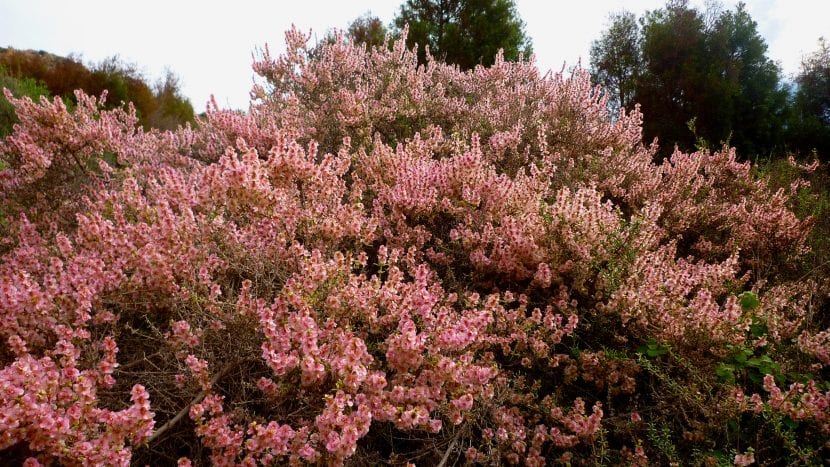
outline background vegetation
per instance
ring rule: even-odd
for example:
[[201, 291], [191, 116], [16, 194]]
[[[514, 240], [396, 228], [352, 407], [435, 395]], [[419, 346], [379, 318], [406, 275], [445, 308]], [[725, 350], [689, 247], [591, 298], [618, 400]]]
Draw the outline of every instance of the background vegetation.
[[661, 156], [668, 156], [676, 145], [682, 150], [692, 150], [702, 141], [715, 145], [726, 144], [735, 146], [743, 158], [785, 157], [792, 152], [809, 158], [813, 151], [824, 161], [828, 161], [829, 121], [827, 117], [830, 101], [827, 96], [830, 53], [824, 39], [819, 39], [817, 50], [804, 58], [800, 72], [792, 84], [785, 80], [778, 66], [767, 54], [767, 45], [757, 30], [757, 25], [740, 2], [734, 10], [726, 10], [716, 3], [710, 3], [705, 11], [691, 7], [687, 0], [672, 0], [663, 8], [648, 12], [639, 19], [631, 12], [612, 13], [608, 27], [593, 44], [591, 51], [592, 79], [608, 91], [610, 105], [630, 111], [638, 104], [646, 116], [644, 120], [644, 137], [649, 141], [658, 137], [662, 143]]
[[[195, 122], [192, 105], [180, 92], [177, 77], [169, 70], [162, 79], [154, 84], [148, 84], [136, 67], [113, 57], [87, 67], [76, 57], [61, 57], [41, 51], [37, 52], [5, 48], [0, 50], [0, 72], [3, 80], [13, 85], [8, 86], [14, 95], [36, 97], [40, 95], [61, 97], [70, 105], [76, 104], [75, 90], [80, 89], [91, 95], [98, 95], [107, 90], [106, 108], [110, 109], [132, 103], [144, 128], [174, 129], [178, 125]], [[4, 126], [0, 127], [0, 132], [9, 132], [11, 115], [4, 113], [2, 117]], [[8, 103], [3, 100], [5, 106], [3, 112], [8, 111]]]

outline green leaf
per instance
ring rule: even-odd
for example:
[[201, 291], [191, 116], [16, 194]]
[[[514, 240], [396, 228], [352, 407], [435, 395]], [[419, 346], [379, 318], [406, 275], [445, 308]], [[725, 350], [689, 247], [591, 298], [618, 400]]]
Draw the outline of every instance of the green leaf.
[[753, 323], [750, 327], [750, 331], [752, 336], [756, 338], [760, 337], [768, 333], [768, 328], [766, 324], [762, 323]]
[[750, 311], [755, 309], [761, 304], [756, 294], [750, 291], [746, 291], [738, 295], [742, 309], [745, 311]]
[[654, 358], [652, 357], [656, 357], [664, 355], [667, 353], [667, 350], [663, 348], [659, 348], [657, 349], [649, 349], [647, 353], [648, 356]]
[[794, 373], [788, 373], [785, 375], [788, 380], [805, 384], [811, 379], [815, 379], [815, 376], [811, 373], [798, 373], [792, 372]]
[[735, 381], [734, 370], [735, 372], [735, 367], [732, 365], [724, 363], [720, 363], [715, 370], [716, 375], [721, 382], [728, 383], [734, 383]]
[[664, 355], [668, 353], [668, 348], [663, 345], [654, 338], [650, 338], [645, 344], [638, 347], [637, 353], [644, 355], [650, 358], [653, 358]]
[[748, 349], [741, 349], [740, 351], [733, 355], [734, 362], [744, 365], [749, 357], [752, 356], [752, 351]]
[[788, 416], [783, 417], [783, 425], [792, 430], [796, 429], [798, 427], [799, 423]]
[[[777, 376], [780, 374], [780, 366], [775, 362], [770, 359], [769, 361], [765, 361], [763, 357], [760, 365], [758, 368], [761, 373], [765, 374], [771, 374]], [[770, 358], [765, 356], [768, 360]]]

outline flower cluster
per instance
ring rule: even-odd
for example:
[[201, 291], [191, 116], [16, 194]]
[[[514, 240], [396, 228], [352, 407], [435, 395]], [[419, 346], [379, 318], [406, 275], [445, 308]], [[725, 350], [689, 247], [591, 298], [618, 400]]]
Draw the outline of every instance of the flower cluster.
[[9, 343], [20, 355], [0, 372], [0, 449], [5, 449], [23, 442], [30, 451], [42, 459], [53, 459], [62, 463], [92, 465], [96, 464], [128, 465], [131, 456], [130, 445], [136, 446], [148, 439], [154, 428], [154, 417], [146, 388], [137, 384], [130, 391], [130, 406], [118, 412], [99, 407], [97, 387], [111, 387], [117, 349], [112, 338], [106, 338], [103, 343], [104, 356], [95, 369], [79, 369], [80, 350], [68, 338], [60, 339], [46, 355], [38, 359], [29, 354], [21, 338], [13, 335]]
[[786, 391], [780, 388], [772, 375], [766, 375], [763, 380], [763, 389], [770, 395], [766, 402], [757, 392], [747, 399], [740, 390], [735, 397], [743, 410], [761, 412], [767, 409], [790, 418], [794, 421], [813, 421], [824, 435], [830, 434], [830, 391], [822, 392], [815, 381], [810, 381], [806, 384], [800, 383], [793, 383]]

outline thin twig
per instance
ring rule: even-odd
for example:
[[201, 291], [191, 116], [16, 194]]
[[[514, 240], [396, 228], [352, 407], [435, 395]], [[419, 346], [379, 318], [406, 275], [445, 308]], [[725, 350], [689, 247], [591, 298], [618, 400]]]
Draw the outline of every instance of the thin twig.
[[457, 434], [455, 438], [454, 438], [445, 452], [439, 464], [438, 463], [438, 467], [444, 467], [446, 464], [448, 460], [450, 454], [454, 449], [456, 445], [458, 440]]
[[120, 365], [116, 368], [116, 371], [122, 371], [142, 363], [150, 359], [160, 355], [163, 353], [161, 350], [150, 355], [146, 355], [139, 359], [126, 364]]
[[89, 173], [80, 160], [75, 152], [71, 152], [72, 156], [76, 163], [83, 173], [84, 175], [89, 176]]
[[[144, 444], [145, 446], [151, 443], [176, 424], [187, 414], [192, 406], [200, 402], [207, 395], [207, 391], [204, 389], [188, 404], [173, 418], [167, 422], [152, 434]], [[231, 362], [223, 368], [211, 378], [210, 383], [211, 387], [217, 383], [219, 379], [231, 370], [236, 364], [236, 362]]]
[[830, 261], [827, 261], [815, 267], [800, 277], [797, 281], [799, 282], [801, 281], [811, 274], [825, 266], [830, 265]]

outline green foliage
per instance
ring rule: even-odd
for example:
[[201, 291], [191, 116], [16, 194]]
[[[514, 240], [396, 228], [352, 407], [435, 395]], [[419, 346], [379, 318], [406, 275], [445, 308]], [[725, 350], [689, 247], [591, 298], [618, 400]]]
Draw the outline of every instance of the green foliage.
[[677, 453], [676, 448], [671, 438], [671, 431], [669, 427], [664, 425], [659, 427], [652, 423], [649, 423], [647, 432], [649, 441], [669, 462], [675, 462], [677, 459]]
[[668, 347], [654, 339], [655, 338], [651, 338], [646, 341], [646, 343], [637, 348], [637, 353], [644, 356], [650, 358], [656, 358], [668, 354]]
[[514, 61], [522, 54], [529, 56], [532, 50], [530, 39], [526, 36], [523, 23], [519, 17], [513, 0], [407, 0], [394, 20], [394, 25], [398, 33], [408, 24], [407, 46], [419, 45], [418, 58], [421, 63], [426, 63], [426, 52], [425, 47], [429, 47], [430, 54], [440, 60], [457, 65], [463, 70], [471, 69], [480, 64], [486, 66], [493, 64], [498, 50], [503, 50], [505, 60]]
[[[195, 121], [193, 110], [189, 101], [181, 95], [175, 75], [168, 71], [166, 77], [154, 88], [149, 85], [136, 66], [125, 62], [116, 56], [108, 58], [88, 67], [75, 56], [62, 57], [46, 53], [12, 49], [0, 49], [0, 66], [4, 66], [6, 79], [13, 79], [25, 84], [29, 80], [43, 87], [43, 92], [33, 90], [32, 93], [47, 94], [60, 97], [71, 106], [75, 103], [74, 90], [81, 89], [88, 94], [97, 96], [107, 90], [106, 110], [118, 107], [130, 102], [134, 105], [141, 124], [146, 128], [172, 129], [181, 124]], [[7, 124], [3, 119], [0, 128]]]
[[350, 41], [357, 44], [364, 44], [370, 47], [375, 46], [383, 46], [388, 33], [387, 29], [380, 19], [367, 11], [365, 14], [357, 18], [349, 25], [346, 34]]
[[193, 108], [188, 99], [181, 95], [179, 88], [179, 83], [178, 79], [172, 71], [167, 70], [164, 79], [156, 83], [154, 96], [156, 105], [154, 112], [150, 114], [147, 118], [148, 123], [155, 128], [168, 129], [175, 129], [178, 125], [195, 121]]
[[744, 347], [732, 347], [732, 353], [727, 357], [725, 361], [718, 364], [715, 369], [715, 373], [721, 383], [734, 384], [739, 380], [747, 379], [756, 386], [760, 388], [763, 383], [763, 377], [769, 374], [776, 378], [777, 381], [783, 382], [784, 378], [779, 364], [772, 360], [770, 356], [764, 354], [762, 350], [757, 350]]
[[782, 148], [788, 108], [788, 90], [782, 85], [780, 67], [767, 56], [767, 46], [757, 29], [757, 24], [746, 11], [743, 3], [739, 3], [734, 11], [728, 10], [719, 15], [707, 37], [707, 46], [709, 65], [706, 75], [706, 98], [701, 117], [707, 125], [704, 130], [712, 141], [730, 140], [745, 155], [762, 154]]
[[[2, 65], [0, 65], [0, 89], [5, 88], [9, 90], [16, 97], [29, 97], [36, 100], [41, 96], [49, 96], [49, 90], [40, 82], [31, 78], [16, 78], [10, 75]], [[0, 94], [0, 138], [7, 136], [13, 130], [13, 125], [18, 121], [13, 107], [1, 92]], [[0, 159], [0, 170], [5, 163]]]
[[797, 430], [799, 424], [788, 417], [780, 414], [765, 407], [761, 417], [765, 425], [771, 428], [776, 437], [780, 440], [791, 456], [791, 461], [798, 459], [800, 463], [791, 462], [791, 465], [805, 465], [814, 466], [822, 465], [819, 460], [821, 458], [815, 450], [805, 443], [800, 442]]
[[[766, 346], [731, 345], [727, 347], [730, 353], [726, 358], [715, 367], [715, 374], [720, 382], [728, 384], [734, 384], [739, 380], [747, 379], [759, 389], [762, 385], [764, 376], [772, 374], [778, 383], [783, 383], [785, 379], [780, 366], [766, 352]], [[768, 332], [768, 328], [764, 320], [756, 316], [750, 315], [751, 322], [749, 326], [750, 343], [765, 336]], [[754, 292], [746, 291], [737, 295], [742, 309], [745, 313], [750, 313], [760, 307], [760, 300]]]
[[712, 4], [707, 12], [690, 7], [687, 0], [670, 0], [664, 8], [648, 12], [637, 23], [634, 15], [626, 12], [613, 15], [609, 26], [600, 38], [594, 42], [591, 51], [591, 69], [593, 81], [606, 87], [611, 107], [623, 107], [630, 111], [639, 103], [644, 113], [644, 136], [646, 141], [660, 137], [662, 157], [670, 154], [676, 144], [685, 151], [700, 147], [702, 142], [730, 141], [743, 155], [766, 154], [782, 148], [788, 114], [788, 89], [782, 85], [780, 68], [767, 56], [767, 46], [742, 2], [734, 10], [718, 11]]
[[[812, 218], [813, 224], [808, 240], [810, 250], [802, 259], [791, 279], [819, 279], [827, 276], [830, 271], [830, 170], [825, 163], [812, 173], [807, 173], [785, 160], [765, 160], [755, 160], [753, 167], [756, 177], [768, 180], [772, 189], [789, 189], [795, 183], [800, 185], [793, 199], [793, 212], [800, 218]], [[804, 162], [809, 163], [815, 160], [814, 156]]]
[[693, 453], [693, 460], [690, 465], [702, 465], [724, 467], [730, 467], [734, 466], [733, 459], [738, 452], [734, 451], [730, 454], [720, 450], [704, 451], [695, 450]]
[[750, 291], [747, 291], [742, 293], [738, 296], [740, 301], [741, 306], [744, 311], [750, 311], [755, 309], [761, 304], [756, 294]]
[[629, 109], [633, 108], [636, 89], [642, 65], [642, 57], [640, 49], [640, 30], [635, 14], [628, 12], [613, 13], [609, 18], [610, 24], [599, 40], [593, 42], [590, 51], [590, 61], [592, 68], [592, 78], [594, 82], [603, 86], [609, 95], [609, 102], [614, 109], [624, 108]]
[[800, 74], [796, 77], [797, 89], [794, 102], [793, 120], [790, 131], [790, 138], [792, 142], [792, 148], [806, 155], [814, 150], [822, 161], [830, 161], [830, 45], [825, 38], [820, 38], [817, 50], [802, 59]]

